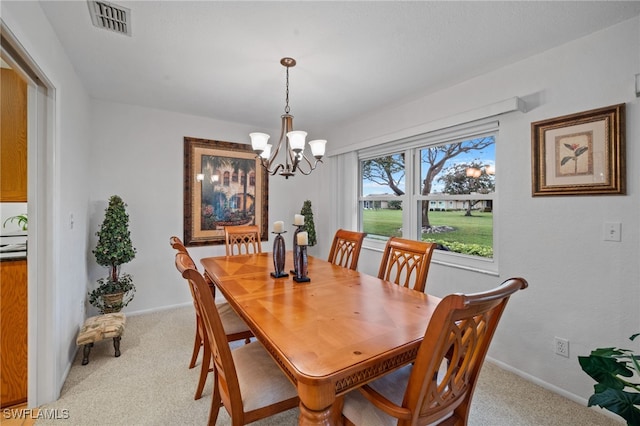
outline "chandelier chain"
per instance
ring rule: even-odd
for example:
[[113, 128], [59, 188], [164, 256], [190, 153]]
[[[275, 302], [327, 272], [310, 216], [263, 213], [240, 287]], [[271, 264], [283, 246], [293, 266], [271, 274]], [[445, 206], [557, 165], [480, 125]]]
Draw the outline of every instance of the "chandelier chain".
[[289, 68], [287, 65], [286, 70], [286, 100], [285, 113], [288, 114], [289, 114], [290, 110], [289, 103]]

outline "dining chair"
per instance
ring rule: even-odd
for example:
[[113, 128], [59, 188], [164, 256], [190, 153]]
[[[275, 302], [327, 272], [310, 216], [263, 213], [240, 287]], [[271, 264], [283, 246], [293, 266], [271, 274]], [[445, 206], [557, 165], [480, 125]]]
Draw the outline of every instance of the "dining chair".
[[346, 425], [386, 426], [393, 425], [425, 425], [430, 424], [467, 425], [472, 398], [479, 373], [500, 318], [511, 295], [517, 291], [527, 288], [528, 284], [523, 278], [511, 278], [492, 290], [473, 294], [451, 294], [442, 299], [436, 308], [428, 324], [414, 363], [401, 368], [345, 395], [342, 414]]
[[[227, 302], [222, 302], [216, 304], [228, 341], [245, 340], [247, 343], [253, 335], [247, 325], [236, 313]], [[189, 369], [194, 368], [201, 348], [207, 347], [205, 341], [206, 337], [202, 321], [202, 316], [194, 292], [194, 290], [190, 284], [189, 287], [192, 297], [196, 318], [196, 330], [193, 349], [191, 359], [189, 365]], [[186, 248], [178, 237], [172, 236], [170, 242], [173, 248], [177, 250], [176, 256], [179, 254], [185, 255], [179, 258], [183, 268], [197, 269], [195, 263], [189, 254]], [[210, 371], [210, 356], [204, 350], [199, 380], [194, 398], [196, 400], [201, 398], [207, 376]], [[206, 280], [206, 281], [214, 298], [213, 284]]]
[[202, 313], [204, 328], [206, 332], [208, 347], [204, 350], [213, 354], [214, 368], [214, 385], [208, 425], [215, 425], [219, 412], [221, 402], [231, 418], [232, 425], [244, 425], [296, 407], [300, 404], [296, 389], [258, 340], [238, 347], [232, 351], [226, 338], [224, 328], [213, 298], [203, 277], [198, 271], [192, 268], [186, 268], [185, 254], [179, 252], [176, 256], [176, 265], [193, 288]]
[[334, 236], [328, 259], [328, 262], [354, 270], [357, 270], [358, 261], [364, 237], [366, 236], [366, 233], [338, 229]]
[[236, 226], [224, 226], [226, 255], [229, 256], [262, 252], [259, 226], [255, 225], [240, 225]]
[[[187, 253], [188, 255], [188, 251], [180, 238], [176, 236], [172, 236], [171, 238], [170, 236], [170, 245], [177, 251], [183, 253]], [[207, 275], [205, 275], [205, 279], [209, 285], [213, 294], [215, 301], [215, 286], [211, 281]], [[195, 266], [195, 261], [194, 264]]]
[[417, 291], [424, 292], [429, 268], [433, 252], [436, 247], [435, 243], [404, 239], [397, 237], [391, 237], [387, 242], [384, 250], [379, 269], [378, 278], [393, 282], [400, 285], [412, 288]]
[[186, 248], [180, 238], [176, 236], [172, 236], [171, 238], [170, 236], [170, 246], [179, 252], [185, 253], [189, 253], [188, 252]]

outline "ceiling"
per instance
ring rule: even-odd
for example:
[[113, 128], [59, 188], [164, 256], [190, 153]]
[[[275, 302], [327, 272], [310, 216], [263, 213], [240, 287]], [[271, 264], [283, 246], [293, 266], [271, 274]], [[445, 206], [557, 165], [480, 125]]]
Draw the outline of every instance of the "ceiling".
[[323, 129], [357, 118], [370, 112], [433, 92], [592, 33], [640, 14], [640, 1], [550, 1], [472, 2], [450, 1], [333, 2], [161, 1], [131, 1], [113, 0], [115, 4], [131, 9], [131, 37], [92, 26], [88, 5], [85, 1], [40, 1], [44, 10], [90, 96], [94, 98], [249, 124], [258, 132], [278, 128], [285, 101], [285, 68], [279, 63], [282, 57], [289, 56], [297, 59], [297, 66], [290, 69], [290, 105], [296, 128], [311, 131], [310, 136], [321, 137]]

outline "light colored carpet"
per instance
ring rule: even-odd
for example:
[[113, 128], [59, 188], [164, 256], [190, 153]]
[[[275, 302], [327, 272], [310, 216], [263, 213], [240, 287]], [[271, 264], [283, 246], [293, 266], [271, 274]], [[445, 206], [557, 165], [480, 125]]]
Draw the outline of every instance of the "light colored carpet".
[[[128, 317], [126, 330], [121, 343], [121, 357], [114, 358], [112, 340], [97, 343], [91, 352], [89, 365], [81, 366], [82, 350], [78, 352], [58, 401], [40, 408], [68, 410], [68, 420], [38, 420], [35, 425], [202, 425], [207, 423], [211, 397], [211, 378], [208, 378], [203, 397], [196, 401], [193, 397], [200, 367], [188, 369], [195, 329], [193, 307], [186, 307], [154, 313]], [[618, 423], [613, 419], [546, 390], [487, 362], [483, 367], [474, 397], [469, 422], [469, 426], [540, 426], [545, 425], [608, 426]], [[296, 425], [299, 410], [295, 409], [252, 424], [264, 426]], [[223, 407], [218, 418], [217, 425], [230, 425], [230, 420]]]

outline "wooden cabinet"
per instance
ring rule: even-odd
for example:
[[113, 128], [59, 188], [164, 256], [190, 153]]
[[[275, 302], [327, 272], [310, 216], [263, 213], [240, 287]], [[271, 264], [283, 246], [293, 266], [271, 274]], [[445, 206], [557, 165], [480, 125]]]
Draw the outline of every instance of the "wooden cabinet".
[[2, 408], [22, 403], [27, 401], [27, 338], [28, 334], [27, 321], [27, 262], [25, 258], [20, 260], [4, 260], [0, 261], [0, 394], [0, 403]]
[[0, 96], [1, 100], [0, 107], [0, 202], [27, 202], [27, 85], [16, 72], [10, 69], [2, 68], [0, 78]]

